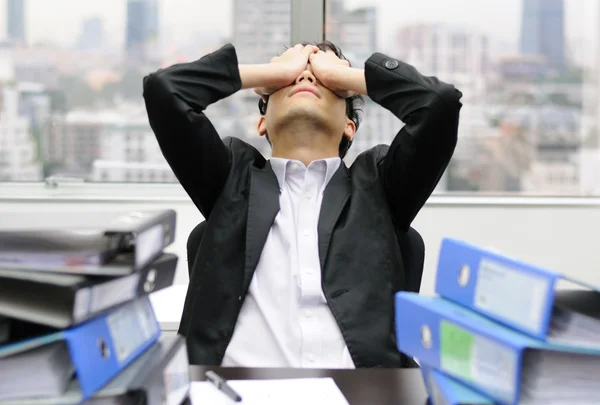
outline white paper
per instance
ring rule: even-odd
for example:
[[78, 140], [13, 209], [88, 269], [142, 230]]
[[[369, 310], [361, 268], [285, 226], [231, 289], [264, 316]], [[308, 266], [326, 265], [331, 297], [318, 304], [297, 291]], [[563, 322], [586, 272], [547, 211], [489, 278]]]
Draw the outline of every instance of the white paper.
[[[237, 404], [250, 405], [267, 405], [271, 404], [302, 405], [349, 405], [346, 399], [335, 383], [332, 378], [306, 378], [301, 379], [259, 380], [229, 380], [228, 384], [242, 397], [242, 401]], [[193, 405], [209, 404], [214, 405], [229, 405], [236, 404], [217, 388], [211, 382], [192, 382], [190, 390], [190, 397]]]

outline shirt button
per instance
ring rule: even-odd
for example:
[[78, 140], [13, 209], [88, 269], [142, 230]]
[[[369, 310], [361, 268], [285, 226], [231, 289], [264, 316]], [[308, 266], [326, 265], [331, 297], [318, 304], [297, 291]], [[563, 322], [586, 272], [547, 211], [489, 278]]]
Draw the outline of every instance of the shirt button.
[[312, 198], [312, 194], [310, 192], [306, 192], [305, 194], [305, 198], [309, 200]]
[[303, 230], [303, 236], [307, 237], [310, 236], [311, 232], [309, 230], [305, 230], [304, 232]]
[[315, 356], [313, 354], [309, 354], [308, 353], [307, 358], [309, 362], [314, 362], [315, 360]]
[[306, 318], [311, 318], [312, 316], [312, 312], [310, 310], [306, 310], [305, 313]]
[[311, 275], [314, 273], [313, 269], [311, 268], [306, 268], [305, 270], [306, 274]]

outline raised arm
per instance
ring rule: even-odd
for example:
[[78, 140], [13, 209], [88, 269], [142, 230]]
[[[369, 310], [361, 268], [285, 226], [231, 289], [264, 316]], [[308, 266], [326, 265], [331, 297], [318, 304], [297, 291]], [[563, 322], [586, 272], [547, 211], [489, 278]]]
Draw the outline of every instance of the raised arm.
[[228, 149], [203, 111], [210, 105], [242, 89], [260, 88], [259, 94], [265, 95], [290, 84], [305, 67], [312, 47], [298, 46], [287, 51], [280, 57], [274, 58], [273, 63], [249, 65], [238, 64], [235, 49], [230, 43], [194, 62], [177, 64], [146, 76], [143, 83], [143, 93], [150, 124], [157, 138], [161, 151], [183, 187], [205, 218], [208, 218], [213, 207], [223, 188], [231, 167], [231, 157]]
[[441, 82], [437, 78], [423, 76], [411, 65], [389, 58], [377, 52], [365, 63], [365, 74], [368, 94], [371, 99], [390, 111], [406, 124], [393, 140], [387, 153], [380, 164], [379, 169], [388, 197], [391, 209], [399, 229], [406, 231], [437, 185], [453, 154], [456, 145], [462, 93], [451, 85]]
[[313, 55], [311, 61], [313, 68], [322, 60], [322, 65], [315, 68], [317, 76], [321, 75], [323, 84], [341, 95], [346, 91], [367, 95], [374, 101], [388, 110], [405, 123], [379, 164], [379, 169], [387, 194], [390, 207], [398, 229], [407, 231], [411, 223], [436, 186], [448, 164], [456, 146], [459, 116], [462, 94], [451, 85], [440, 82], [437, 78], [423, 76], [412, 66], [379, 53], [375, 53], [365, 62], [365, 70], [329, 64], [323, 55]]
[[150, 124], [155, 134], [164, 157], [183, 187], [205, 218], [208, 218], [216, 200], [222, 189], [230, 170], [230, 156], [227, 148], [203, 111], [210, 105], [234, 93], [241, 88], [241, 80], [238, 69], [237, 57], [233, 46], [227, 45], [213, 53], [209, 54], [194, 62], [177, 64], [146, 76], [143, 83], [143, 94]]

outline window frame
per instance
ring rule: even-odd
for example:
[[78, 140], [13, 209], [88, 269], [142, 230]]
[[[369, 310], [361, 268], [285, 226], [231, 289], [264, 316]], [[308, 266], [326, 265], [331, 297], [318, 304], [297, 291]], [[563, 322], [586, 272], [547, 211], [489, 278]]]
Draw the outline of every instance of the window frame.
[[[63, 179], [59, 177], [37, 182], [22, 182], [0, 181], [0, 202], [27, 202], [86, 201], [109, 202], [189, 202], [189, 198], [179, 183], [155, 183], [133, 182], [120, 183], [104, 182], [89, 182], [78, 179]], [[536, 195], [506, 192], [498, 193], [472, 192], [441, 192], [431, 196], [427, 205], [461, 205], [536, 206], [600, 206], [600, 197], [584, 195]], [[291, 0], [291, 45], [304, 41], [320, 41], [325, 39], [325, 10], [327, 0]]]
[[[0, 203], [46, 203], [74, 202], [115, 203], [158, 203], [162, 204], [190, 202], [189, 197], [179, 183], [115, 183], [85, 182], [66, 182], [54, 185], [38, 182], [5, 182], [0, 184]], [[456, 193], [432, 194], [425, 206], [449, 206], [516, 207], [600, 207], [600, 196], [561, 196], [539, 195], [523, 195], [515, 193]]]

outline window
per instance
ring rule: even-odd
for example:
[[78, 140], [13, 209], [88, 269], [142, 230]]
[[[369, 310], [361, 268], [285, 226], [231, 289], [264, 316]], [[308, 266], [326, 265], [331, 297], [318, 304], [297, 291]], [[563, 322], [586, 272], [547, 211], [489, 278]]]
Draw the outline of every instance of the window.
[[[50, 176], [82, 178], [91, 182], [177, 182], [164, 160], [148, 123], [141, 93], [142, 77], [158, 68], [182, 61], [192, 61], [230, 42], [235, 45], [240, 63], [266, 62], [290, 43], [291, 17], [291, 0], [232, 0], [217, 2], [206, 0], [110, 0], [102, 2], [74, 0], [15, 0], [8, 2], [0, 2], [0, 152], [13, 157], [0, 163], [0, 181], [22, 181], [39, 182]], [[257, 97], [248, 89], [210, 107], [207, 112], [222, 136], [240, 136], [268, 154], [270, 150], [265, 139], [256, 135], [255, 126], [246, 123], [258, 119]]]
[[[454, 84], [464, 93], [457, 149], [453, 159], [436, 192], [499, 192], [529, 194], [576, 194], [581, 190], [600, 190], [600, 178], [593, 173], [600, 164], [600, 19], [600, 3], [596, 0], [561, 1], [557, 0], [256, 0], [110, 0], [101, 3], [76, 0], [15, 0], [0, 3], [0, 157], [0, 182], [15, 181], [38, 182], [49, 176], [77, 177], [92, 182], [177, 182], [161, 154], [148, 123], [141, 95], [141, 80], [145, 74], [180, 61], [191, 61], [231, 41], [236, 47], [240, 63], [263, 63], [295, 41], [325, 37], [340, 46], [353, 65], [361, 67], [373, 52], [379, 51], [412, 64], [420, 71]], [[271, 150], [265, 139], [256, 135], [257, 97], [248, 89], [209, 107], [207, 113], [222, 136], [237, 136], [252, 144], [268, 157]], [[364, 120], [346, 160], [349, 165], [360, 152], [378, 143], [389, 143], [403, 124], [367, 98], [363, 111]], [[325, 25], [318, 19], [325, 9]]]
[[[598, 60], [600, 29], [600, 3], [596, 0], [567, 1], [557, 0], [425, 0], [418, 1], [397, 0], [326, 0], [326, 36], [338, 44], [355, 65], [361, 66], [374, 51], [380, 51], [414, 65], [419, 71], [456, 85], [464, 94], [457, 149], [449, 169], [435, 192], [512, 192], [532, 194], [573, 194], [585, 189], [600, 190], [600, 177], [592, 174], [600, 163], [600, 138], [600, 66]], [[389, 143], [402, 124], [381, 112], [379, 107], [367, 100], [364, 110], [364, 119], [350, 153], [354, 156], [377, 143]]]

